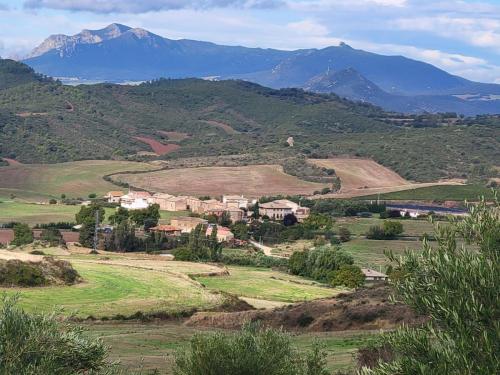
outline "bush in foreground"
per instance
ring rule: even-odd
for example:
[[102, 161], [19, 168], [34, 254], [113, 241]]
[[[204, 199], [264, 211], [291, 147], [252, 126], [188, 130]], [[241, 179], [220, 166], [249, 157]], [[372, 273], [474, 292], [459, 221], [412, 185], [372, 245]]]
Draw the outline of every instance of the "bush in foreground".
[[399, 277], [393, 280], [397, 293], [396, 297], [422, 315], [431, 318], [426, 325], [415, 327], [405, 327], [384, 336], [380, 343], [390, 346], [390, 355], [381, 356], [376, 366], [366, 364], [362, 374], [388, 375], [397, 374], [465, 374], [484, 375], [500, 373], [500, 294], [500, 205], [497, 199], [494, 205], [488, 206], [484, 201], [470, 208], [470, 215], [445, 227], [436, 227], [437, 247], [432, 247], [426, 240], [421, 252], [407, 252], [401, 259], [390, 258], [397, 263]]
[[189, 349], [176, 354], [174, 375], [206, 375], [210, 374], [239, 375], [327, 375], [325, 354], [316, 344], [312, 350], [304, 356], [297, 352], [292, 346], [290, 336], [280, 330], [270, 329], [262, 329], [257, 325], [246, 324], [238, 333], [228, 333], [220, 332], [194, 335], [191, 341]]
[[106, 368], [107, 348], [101, 340], [93, 338], [85, 333], [81, 328], [63, 324], [57, 321], [55, 315], [28, 314], [17, 306], [17, 297], [4, 297], [0, 302], [0, 374], [43, 375], [58, 375], [98, 373]]

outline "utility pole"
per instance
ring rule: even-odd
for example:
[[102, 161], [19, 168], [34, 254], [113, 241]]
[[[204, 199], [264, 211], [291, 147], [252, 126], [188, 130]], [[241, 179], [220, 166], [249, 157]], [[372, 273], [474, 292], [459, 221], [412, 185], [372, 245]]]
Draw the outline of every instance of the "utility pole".
[[93, 249], [91, 252], [91, 254], [96, 254], [98, 253], [97, 248], [98, 244], [98, 240], [99, 222], [99, 209], [97, 209], [96, 214], [96, 220], [94, 234]]

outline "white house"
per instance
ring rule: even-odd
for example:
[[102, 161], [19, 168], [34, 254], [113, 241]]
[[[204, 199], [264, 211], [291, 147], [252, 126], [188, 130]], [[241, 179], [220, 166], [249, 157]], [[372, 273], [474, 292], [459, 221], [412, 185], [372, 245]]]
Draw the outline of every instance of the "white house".
[[134, 191], [136, 192], [131, 192], [121, 197], [120, 202], [121, 207], [132, 210], [138, 209], [142, 209], [146, 208], [150, 205], [149, 200], [151, 198], [151, 194], [147, 192], [141, 191]]

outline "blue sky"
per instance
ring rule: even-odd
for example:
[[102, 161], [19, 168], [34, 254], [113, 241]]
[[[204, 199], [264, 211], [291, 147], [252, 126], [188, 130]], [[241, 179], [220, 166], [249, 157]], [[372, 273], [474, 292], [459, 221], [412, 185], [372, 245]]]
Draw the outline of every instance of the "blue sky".
[[402, 55], [431, 63], [450, 72], [478, 81], [500, 83], [500, 0], [352, 0], [348, 1], [332, 0], [144, 0], [140, 1], [118, 0], [0, 0], [0, 56], [21, 58], [50, 34], [74, 34], [84, 29], [99, 29], [114, 21], [134, 27], [141, 27], [163, 36], [174, 39], [186, 38], [211, 41], [223, 44], [253, 46], [286, 49], [326, 47], [344, 41], [353, 47], [384, 54]]

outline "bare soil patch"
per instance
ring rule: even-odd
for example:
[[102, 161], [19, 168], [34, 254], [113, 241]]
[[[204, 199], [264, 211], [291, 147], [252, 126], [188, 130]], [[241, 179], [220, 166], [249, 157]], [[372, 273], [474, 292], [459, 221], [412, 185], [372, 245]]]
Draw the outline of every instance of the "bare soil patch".
[[424, 183], [414, 183], [406, 180], [395, 172], [385, 167], [370, 159], [352, 158], [340, 158], [320, 159], [309, 159], [310, 162], [320, 167], [334, 169], [341, 182], [341, 188], [338, 193], [330, 194], [314, 198], [336, 197], [339, 198], [346, 198], [358, 196], [369, 195], [399, 191], [437, 185], [459, 185], [461, 182], [454, 180]]
[[237, 131], [229, 125], [225, 123], [219, 122], [221, 121], [207, 120], [201, 120], [199, 121], [219, 128], [223, 130], [228, 134], [239, 134], [239, 132]]
[[145, 143], [149, 145], [153, 151], [155, 153], [158, 155], [162, 155], [167, 154], [176, 150], [180, 148], [180, 146], [176, 144], [164, 144], [158, 141], [151, 138], [145, 137], [132, 137], [135, 139]]
[[22, 163], [14, 159], [7, 158], [3, 158], [3, 160], [5, 160], [8, 164], [9, 162], [9, 166], [23, 165], [22, 164]]
[[400, 304], [394, 304], [389, 301], [390, 290], [388, 286], [382, 285], [377, 285], [349, 294], [340, 295], [335, 298], [322, 299], [290, 305], [270, 310], [257, 310], [229, 313], [210, 313], [206, 312], [196, 313], [185, 324], [189, 326], [229, 329], [239, 329], [247, 321], [259, 321], [264, 325], [278, 328], [282, 327], [288, 330], [316, 332], [355, 330], [391, 329], [402, 324], [415, 324], [421, 322], [425, 319], [418, 316], [407, 306]]
[[137, 174], [126, 174], [114, 175], [115, 179], [129, 184], [136, 187], [173, 194], [202, 195], [219, 196], [223, 194], [243, 194], [250, 197], [258, 197], [266, 195], [289, 194], [310, 194], [327, 186], [326, 184], [308, 182], [284, 173], [282, 167], [277, 165], [251, 165], [253, 166], [184, 168]]
[[189, 134], [180, 132], [172, 131], [158, 131], [158, 133], [168, 137], [168, 140], [173, 141], [181, 141], [183, 140], [191, 137]]

